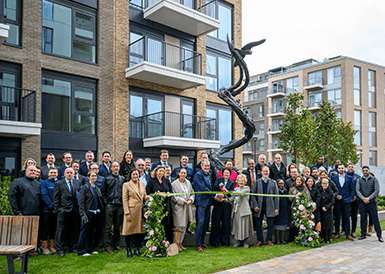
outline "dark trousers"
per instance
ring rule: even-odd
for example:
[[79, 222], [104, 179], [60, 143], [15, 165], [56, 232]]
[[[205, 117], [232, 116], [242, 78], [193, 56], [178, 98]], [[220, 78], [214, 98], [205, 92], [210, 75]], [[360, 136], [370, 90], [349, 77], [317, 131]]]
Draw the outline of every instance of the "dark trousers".
[[256, 217], [256, 219], [255, 221], [257, 234], [258, 242], [264, 242], [262, 226], [263, 217], [266, 216], [267, 224], [267, 236], [266, 241], [272, 241], [273, 231], [273, 225], [274, 217], [267, 217], [266, 214], [266, 207], [264, 206], [263, 205], [260, 213], [260, 217]]
[[207, 231], [209, 227], [210, 215], [210, 205], [209, 205], [205, 207], [197, 206], [196, 209], [197, 220], [196, 237], [196, 245], [197, 247], [201, 247], [204, 243], [204, 239]]
[[230, 243], [230, 237], [231, 215], [231, 204], [223, 202], [219, 204], [215, 204], [212, 213], [211, 229], [210, 240], [211, 245], [215, 246], [219, 246], [221, 244], [228, 246]]
[[[143, 234], [130, 234], [132, 235], [127, 235], [125, 236], [125, 240], [127, 248], [127, 249], [134, 248], [140, 248], [140, 244], [142, 237], [143, 239]], [[134, 243], [134, 247], [132, 247], [132, 243]]]
[[58, 253], [64, 252], [66, 248], [68, 252], [77, 249], [79, 230], [79, 214], [74, 209], [70, 212], [59, 212], [57, 219], [57, 229], [55, 241], [55, 245]]
[[[167, 241], [169, 241], [169, 243], [173, 243], [174, 234], [173, 229], [174, 227], [172, 223], [170, 222], [169, 217], [170, 216], [165, 216], [162, 221], [162, 225], [164, 226], [165, 232], [165, 236]], [[169, 212], [169, 214], [174, 214], [171, 212]]]
[[352, 233], [355, 233], [356, 231], [358, 215], [358, 203], [357, 199], [351, 203], [351, 208], [350, 215], [351, 219], [352, 229], [351, 228]]
[[336, 200], [335, 205], [334, 212], [335, 210], [335, 231], [338, 236], [340, 233], [340, 222], [341, 214], [342, 214], [344, 228], [343, 226], [342, 230], [346, 232], [346, 236], [350, 236], [350, 220], [349, 215], [350, 217], [350, 211], [351, 203], [345, 203], [345, 204], [341, 201], [340, 200]]
[[361, 216], [361, 235], [366, 235], [367, 233], [367, 215], [369, 214], [373, 222], [377, 236], [377, 237], [381, 237], [382, 233], [382, 232], [378, 218], [377, 205], [375, 202], [373, 202], [366, 204], [362, 201], [360, 199], [359, 204], [359, 208]]
[[51, 239], [55, 239], [56, 228], [57, 224], [57, 214], [51, 213], [44, 213], [41, 215], [42, 219], [41, 238], [42, 242], [43, 241]]
[[104, 238], [103, 236], [104, 242], [104, 246], [106, 249], [109, 248], [115, 248], [119, 245], [120, 235], [120, 228], [122, 224], [123, 218], [123, 206], [119, 205], [107, 204], [105, 211], [105, 215]]
[[95, 249], [95, 245], [94, 240], [96, 238], [100, 238], [100, 234], [98, 235], [95, 233], [100, 233], [100, 228], [98, 231], [97, 227], [100, 227], [102, 224], [102, 214], [100, 213], [95, 214], [90, 212], [87, 213], [88, 222], [84, 224], [82, 224], [81, 229], [80, 236], [79, 234], [78, 248], [77, 246], [78, 251], [78, 255], [82, 255], [86, 253], [91, 253], [96, 250]]
[[322, 234], [324, 241], [330, 241], [332, 236], [332, 230], [323, 230], [322, 228]]

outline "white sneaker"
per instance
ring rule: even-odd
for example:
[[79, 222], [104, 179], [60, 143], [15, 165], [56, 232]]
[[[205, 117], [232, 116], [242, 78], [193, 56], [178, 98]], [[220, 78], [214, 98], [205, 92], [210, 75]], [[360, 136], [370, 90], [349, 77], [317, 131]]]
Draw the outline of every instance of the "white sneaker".
[[96, 255], [100, 254], [96, 251], [92, 252], [92, 254]]
[[245, 243], [243, 244], [245, 245], [243, 245], [245, 249], [249, 248], [249, 244]]
[[87, 257], [91, 255], [88, 253], [86, 253], [81, 256]]

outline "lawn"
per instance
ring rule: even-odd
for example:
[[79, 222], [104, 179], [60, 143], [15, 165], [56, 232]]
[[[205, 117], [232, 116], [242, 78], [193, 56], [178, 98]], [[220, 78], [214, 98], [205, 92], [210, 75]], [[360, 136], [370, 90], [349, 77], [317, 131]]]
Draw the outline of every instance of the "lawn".
[[[290, 242], [288, 245], [277, 245], [270, 247], [265, 245], [260, 247], [250, 247], [249, 249], [229, 247], [230, 248], [222, 247], [215, 249], [206, 250], [202, 253], [195, 252], [195, 247], [188, 247], [188, 251], [184, 251], [173, 257], [155, 259], [143, 257], [126, 258], [126, 252], [116, 252], [112, 255], [102, 252], [98, 255], [91, 255], [91, 257], [80, 257], [75, 254], [66, 254], [65, 258], [60, 258], [56, 255], [50, 256], [45, 256], [41, 255], [29, 259], [28, 273], [33, 273], [211, 273], [228, 269], [252, 263], [310, 249]], [[0, 256], [0, 273], [8, 273], [6, 260], [6, 256]], [[21, 270], [21, 261], [15, 262], [16, 271]], [[346, 237], [342, 237], [337, 240], [333, 240], [333, 243], [344, 241]], [[385, 229], [385, 221], [381, 221], [381, 227]]]

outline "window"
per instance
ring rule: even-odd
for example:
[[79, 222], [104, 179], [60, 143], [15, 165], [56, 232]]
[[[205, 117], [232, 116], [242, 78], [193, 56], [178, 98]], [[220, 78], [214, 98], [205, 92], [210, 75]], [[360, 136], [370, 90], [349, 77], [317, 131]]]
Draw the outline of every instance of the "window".
[[322, 82], [322, 71], [318, 71], [310, 73], [308, 75], [308, 84], [309, 86], [316, 85], [320, 85], [324, 84]]
[[256, 118], [260, 118], [264, 117], [264, 104], [257, 104], [255, 105], [254, 106], [254, 113], [253, 117], [254, 119]]
[[313, 107], [317, 106], [322, 103], [323, 99], [322, 101], [322, 92], [309, 92], [309, 107]]
[[265, 151], [265, 139], [259, 139], [258, 142], [258, 150], [256, 151]]
[[337, 115], [338, 120], [339, 119], [342, 119], [342, 110], [340, 109], [336, 109], [335, 111]]
[[336, 66], [338, 67], [334, 67], [327, 70], [328, 82], [328, 84], [338, 83], [341, 82], [341, 66]]
[[283, 100], [273, 100], [273, 113], [283, 112]]
[[213, 91], [217, 91], [222, 88], [227, 88], [231, 86], [232, 82], [232, 63], [231, 58], [227, 58], [219, 55], [215, 56], [215, 55], [206, 54], [206, 89]]
[[258, 135], [264, 135], [264, 129], [265, 129], [264, 125], [264, 121], [258, 121], [260, 122], [255, 122], [256, 131], [255, 134]]
[[20, 116], [20, 104], [23, 100], [19, 94], [18, 90], [12, 89], [20, 87], [20, 66], [4, 62], [0, 62], [0, 120], [8, 120], [19, 121], [21, 117]]
[[209, 134], [208, 139], [213, 140], [221, 140], [221, 145], [225, 145], [229, 143], [232, 139], [232, 112], [230, 108], [223, 107], [218, 105], [208, 104], [206, 110], [206, 116], [212, 118], [216, 119], [215, 125], [208, 126], [207, 131]]
[[250, 106], [248, 107], [244, 107], [243, 110], [248, 116], [248, 117], [252, 118], [251, 107]]
[[372, 112], [369, 112], [369, 146], [371, 147], [375, 147], [376, 145], [376, 113]]
[[368, 94], [369, 98], [368, 99], [368, 103], [369, 107], [374, 108], [376, 108], [376, 98], [375, 75], [375, 71], [369, 70], [368, 73], [368, 90], [369, 90]]
[[83, 78], [47, 72], [48, 73], [43, 73], [42, 82], [42, 105], [45, 106], [42, 110], [42, 128], [48, 130], [72, 132], [91, 134], [95, 134], [95, 107], [96, 81], [85, 79]]
[[356, 152], [358, 156], [359, 161], [358, 161], [357, 165], [360, 166], [362, 166], [362, 160], [361, 162], [362, 154], [362, 150], [356, 150]]
[[248, 142], [243, 145], [243, 151], [252, 151], [252, 148], [253, 144], [252, 146], [253, 139], [249, 140]]
[[272, 139], [272, 149], [277, 149], [279, 148], [278, 144], [279, 146], [279, 137], [275, 135], [274, 135]]
[[211, 1], [206, 7], [206, 11], [207, 15], [208, 15], [219, 20], [220, 22], [220, 28], [208, 34], [209, 35], [222, 40], [226, 41], [227, 39], [227, 35], [228, 35], [231, 42], [232, 38], [232, 6], [221, 1]]
[[6, 43], [16, 45], [20, 45], [21, 22], [21, 0], [0, 0], [0, 23], [3, 23], [10, 26], [9, 35], [6, 41]]
[[336, 89], [334, 90], [329, 90], [328, 93], [328, 101], [330, 102], [332, 106], [339, 105], [341, 104], [341, 89]]
[[273, 87], [273, 93], [284, 93], [283, 80], [275, 82], [272, 83]]
[[272, 131], [279, 131], [280, 129], [280, 125], [283, 124], [283, 119], [274, 119], [276, 120], [272, 120]]
[[42, 51], [46, 53], [51, 53], [86, 62], [95, 63], [96, 61], [96, 11], [79, 5], [79, 6], [69, 2], [58, 3], [46, 0], [43, 0], [42, 19]]
[[355, 143], [357, 146], [361, 146], [361, 111], [359, 110], [354, 110], [354, 129], [358, 131], [355, 135]]
[[250, 101], [258, 99], [258, 90], [252, 90], [254, 91], [249, 91], [248, 94], [248, 100]]
[[377, 166], [377, 151], [369, 151], [369, 166]]
[[259, 97], [260, 99], [267, 98], [267, 96], [268, 88], [262, 88], [260, 91], [260, 96]]
[[354, 67], [354, 105], [360, 106], [361, 104], [361, 92], [360, 75], [360, 68], [358, 67]]
[[292, 78], [286, 79], [286, 87], [287, 93], [292, 94], [290, 93], [295, 93], [299, 91], [299, 77], [294, 77]]

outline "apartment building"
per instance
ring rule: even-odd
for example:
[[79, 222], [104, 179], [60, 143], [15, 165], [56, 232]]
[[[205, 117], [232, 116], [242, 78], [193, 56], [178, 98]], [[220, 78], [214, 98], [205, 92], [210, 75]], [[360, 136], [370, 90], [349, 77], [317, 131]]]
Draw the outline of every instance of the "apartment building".
[[[242, 128], [237, 117], [217, 96], [217, 89], [231, 85], [237, 78], [237, 69], [233, 69], [231, 56], [226, 41], [227, 34], [236, 46], [241, 48], [241, 0], [215, 0], [211, 1], [189, 0], [117, 0], [113, 1], [101, 0], [0, 0], [0, 34], [4, 43], [0, 45], [0, 168], [18, 171], [26, 158], [33, 157], [44, 165], [46, 154], [53, 152], [57, 157], [57, 164], [62, 165], [62, 152], [71, 151], [74, 159], [83, 160], [86, 151], [91, 150], [95, 152], [96, 160], [100, 160], [103, 151], [110, 151], [114, 160], [121, 161], [125, 150], [133, 150], [134, 158], [147, 157], [157, 160], [160, 149], [169, 149], [171, 162], [178, 167], [180, 154], [189, 154], [192, 164], [197, 161], [199, 152], [219, 147], [242, 135]], [[242, 164], [242, 147], [222, 157], [234, 159], [237, 166]]]
[[385, 142], [380, 136], [385, 132], [385, 108], [384, 104], [385, 94], [385, 66], [375, 64], [345, 56], [339, 56], [327, 59], [321, 62], [311, 59], [296, 63], [288, 66], [276, 68], [252, 77], [251, 82], [243, 96], [244, 107], [255, 122], [257, 129], [253, 140], [244, 145], [243, 158], [243, 164], [245, 168], [248, 159], [256, 157], [263, 152], [271, 162], [275, 153], [281, 153], [286, 164], [291, 162], [291, 155], [278, 148], [280, 128], [285, 114], [286, 100], [287, 95], [294, 92], [302, 92], [304, 96], [304, 105], [315, 113], [319, 110], [319, 104], [323, 101], [329, 101], [333, 105], [338, 117], [346, 122], [351, 121], [358, 132], [355, 137], [355, 142], [357, 146], [357, 153], [361, 156], [359, 165], [385, 166], [385, 160], [379, 156], [384, 154]]

